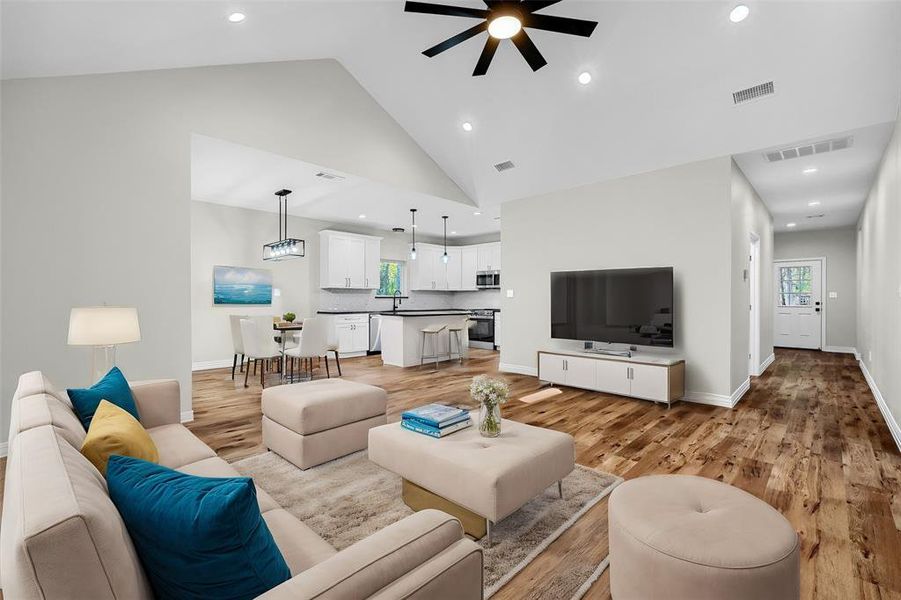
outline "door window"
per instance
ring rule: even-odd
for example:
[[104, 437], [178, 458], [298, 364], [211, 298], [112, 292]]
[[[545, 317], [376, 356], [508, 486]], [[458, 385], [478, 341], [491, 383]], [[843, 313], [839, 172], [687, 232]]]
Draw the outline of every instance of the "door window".
[[779, 267], [779, 291], [778, 295], [779, 305], [785, 307], [805, 307], [811, 305], [811, 295], [812, 289], [811, 284], [812, 274], [812, 270], [810, 266]]

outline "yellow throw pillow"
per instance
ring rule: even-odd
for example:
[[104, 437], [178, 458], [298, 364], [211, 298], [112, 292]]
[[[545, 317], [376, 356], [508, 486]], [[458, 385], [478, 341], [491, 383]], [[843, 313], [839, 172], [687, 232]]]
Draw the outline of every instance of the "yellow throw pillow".
[[81, 449], [82, 454], [90, 460], [105, 477], [108, 459], [112, 455], [120, 455], [132, 457], [155, 463], [159, 461], [158, 451], [152, 439], [140, 423], [127, 411], [106, 400], [101, 400], [90, 424], [88, 432]]

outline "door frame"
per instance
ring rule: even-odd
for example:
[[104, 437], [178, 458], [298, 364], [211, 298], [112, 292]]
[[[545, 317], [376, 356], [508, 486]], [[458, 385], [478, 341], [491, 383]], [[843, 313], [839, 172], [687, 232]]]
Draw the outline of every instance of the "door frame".
[[749, 318], [749, 376], [759, 376], [761, 363], [760, 354], [761, 313], [760, 306], [761, 299], [760, 294], [760, 237], [754, 231], [750, 232], [748, 280], [749, 286], [750, 313]]
[[[828, 345], [826, 339], [827, 330], [826, 323], [827, 319], [826, 300], [828, 297], [828, 293], [826, 285], [827, 281], [827, 259], [825, 255], [818, 257], [806, 257], [786, 259], [774, 259], [773, 262], [774, 267], [781, 263], [785, 263], [809, 261], [819, 261], [821, 264], [820, 272], [821, 276], [821, 306], [821, 334], [820, 351], [823, 351]], [[774, 293], [771, 301], [775, 302], [776, 295], [775, 276], [771, 275], [773, 277]]]

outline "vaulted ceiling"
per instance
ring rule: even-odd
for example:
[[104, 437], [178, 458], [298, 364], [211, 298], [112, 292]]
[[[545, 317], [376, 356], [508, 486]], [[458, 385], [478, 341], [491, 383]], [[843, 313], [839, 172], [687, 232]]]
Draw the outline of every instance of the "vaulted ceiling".
[[[895, 120], [901, 88], [901, 2], [811, 1], [748, 2], [751, 16], [737, 24], [727, 18], [734, 3], [722, 1], [672, 2], [563, 0], [541, 12], [599, 21], [589, 40], [542, 31], [529, 32], [549, 64], [534, 74], [510, 42], [502, 42], [486, 77], [470, 76], [487, 34], [483, 34], [429, 60], [420, 52], [476, 23], [472, 19], [404, 13], [402, 1], [259, 2], [178, 1], [76, 2], [4, 2], [2, 6], [2, 65], [4, 78], [32, 77], [330, 57], [337, 58], [467, 194], [481, 206], [705, 158], [746, 152]], [[773, 80], [775, 95], [735, 106], [732, 91]], [[231, 25], [225, 17], [235, 9], [247, 15], [245, 22]], [[492, 165], [510, 159], [516, 168], [499, 174]], [[588, 86], [579, 84], [576, 77], [585, 70], [594, 76]], [[483, 7], [474, 0], [440, 0], [464, 6]], [[473, 131], [462, 131], [462, 122], [471, 122]]]

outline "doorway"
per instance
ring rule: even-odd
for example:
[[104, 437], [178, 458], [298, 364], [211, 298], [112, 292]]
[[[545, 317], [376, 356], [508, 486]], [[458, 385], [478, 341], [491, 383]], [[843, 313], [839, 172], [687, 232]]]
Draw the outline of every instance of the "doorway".
[[749, 360], [748, 373], [752, 376], [758, 376], [761, 362], [760, 357], [760, 300], [759, 271], [760, 237], [751, 231], [750, 236], [748, 276], [750, 317], [749, 322]]
[[821, 349], [825, 337], [822, 299], [824, 264], [824, 258], [774, 261], [775, 293], [774, 345], [782, 347], [812, 349]]

